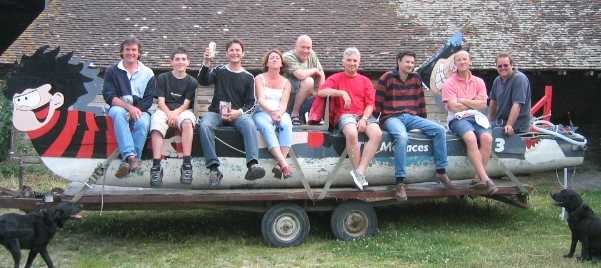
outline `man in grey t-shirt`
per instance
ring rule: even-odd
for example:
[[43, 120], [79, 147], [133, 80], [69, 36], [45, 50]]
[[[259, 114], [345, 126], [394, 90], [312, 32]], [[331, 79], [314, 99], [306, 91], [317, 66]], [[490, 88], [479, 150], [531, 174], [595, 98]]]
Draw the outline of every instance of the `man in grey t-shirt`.
[[302, 35], [297, 38], [294, 49], [284, 53], [283, 56], [287, 66], [285, 70], [285, 75], [291, 82], [294, 99], [293, 105], [290, 113], [293, 125], [297, 125], [301, 124], [299, 117], [301, 107], [305, 101], [311, 96], [316, 94], [316, 90], [325, 82], [325, 75], [322, 67], [316, 54], [312, 48], [312, 41], [310, 37], [306, 35]]
[[530, 83], [527, 77], [523, 73], [513, 69], [513, 61], [510, 55], [506, 54], [499, 54], [496, 59], [496, 65], [499, 76], [495, 78], [490, 95], [490, 110], [489, 118], [493, 125], [499, 127], [503, 127], [506, 134], [511, 135], [521, 132], [525, 132], [529, 129], [530, 121], [531, 97], [531, 92]]

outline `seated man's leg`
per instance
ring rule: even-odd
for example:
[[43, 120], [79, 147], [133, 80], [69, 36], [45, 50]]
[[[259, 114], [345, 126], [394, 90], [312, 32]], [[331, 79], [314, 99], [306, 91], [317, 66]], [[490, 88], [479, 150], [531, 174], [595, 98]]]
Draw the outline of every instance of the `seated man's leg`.
[[214, 131], [216, 127], [223, 124], [221, 117], [218, 113], [210, 112], [206, 112], [201, 118], [198, 126], [199, 132], [199, 136], [205, 161], [206, 168], [209, 168], [213, 166], [217, 167], [220, 164], [217, 156], [215, 150], [215, 142], [214, 144], [215, 136]]
[[265, 171], [262, 167], [258, 165], [258, 145], [256, 127], [253, 120], [249, 114], [243, 114], [234, 121], [234, 125], [238, 131], [242, 134], [244, 141], [246, 157], [247, 164], [248, 170], [245, 176], [245, 180], [255, 180], [264, 177]]
[[135, 149], [132, 134], [130, 127], [129, 120], [129, 115], [127, 110], [121, 107], [117, 106], [111, 106], [108, 112], [109, 117], [111, 117], [113, 124], [114, 132], [115, 136], [118, 146], [121, 157], [124, 161], [130, 156], [135, 155]]
[[368, 140], [364, 147], [363, 154], [359, 163], [357, 170], [362, 174], [366, 174], [366, 170], [369, 163], [373, 158], [378, 150], [380, 145], [382, 136], [382, 132], [377, 122], [377, 119], [370, 117], [367, 127], [366, 132], [365, 132], [368, 138]]
[[446, 173], [446, 168], [448, 165], [447, 155], [446, 132], [445, 128], [441, 125], [434, 122], [418, 116], [406, 115], [406, 116], [404, 121], [408, 129], [420, 129], [424, 134], [432, 139], [434, 159], [435, 160], [436, 174], [439, 180], [448, 188], [452, 188], [454, 187], [451, 183]]
[[[484, 170], [486, 170], [487, 163], [491, 156], [492, 144], [493, 136], [492, 138], [491, 130], [483, 127], [474, 122], [473, 124], [472, 124], [474, 128], [474, 132], [478, 140], [479, 146], [479, 151], [481, 158], [482, 165]], [[488, 180], [486, 182], [486, 194], [492, 194], [496, 193], [498, 189], [492, 180], [487, 176]]]
[[150, 185], [154, 187], [162, 185], [162, 171], [161, 167], [162, 151], [163, 139], [168, 129], [167, 119], [167, 115], [161, 110], [157, 109], [151, 117], [151, 123], [150, 127], [152, 148], [153, 152], [153, 164], [150, 170]]
[[403, 122], [400, 117], [404, 115], [397, 115], [389, 118], [385, 120], [383, 125], [385, 130], [388, 131], [389, 135], [392, 137], [394, 146], [394, 153], [395, 173], [394, 175], [396, 179], [395, 183], [402, 183], [406, 177], [405, 165], [407, 142], [408, 144], [408, 136], [406, 128]]
[[160, 161], [162, 157], [162, 149], [163, 139], [169, 127], [167, 123], [167, 116], [161, 109], [157, 109], [151, 117], [151, 122], [150, 126], [151, 138], [153, 153], [152, 152], [154, 162]]
[[468, 119], [453, 119], [449, 124], [451, 131], [455, 134], [461, 137], [465, 144], [468, 158], [473, 166], [476, 173], [477, 179], [478, 177], [482, 183], [480, 185], [484, 185], [488, 179], [478, 146], [478, 142], [474, 126]]
[[294, 99], [294, 105], [291, 114], [292, 120], [293, 118], [293, 123], [295, 123], [295, 118], [299, 116], [300, 109], [303, 103], [308, 97], [312, 95], [315, 87], [315, 82], [313, 78], [312, 77], [308, 77], [303, 80], [300, 81], [299, 89]]
[[142, 153], [146, 143], [149, 130], [150, 122], [151, 117], [149, 113], [143, 112], [140, 118], [133, 123], [133, 137], [135, 153], [137, 158], [141, 160], [142, 158]]
[[488, 160], [490, 159], [492, 150], [492, 142], [493, 138], [491, 133], [490, 130], [487, 130], [482, 132], [479, 136], [479, 151], [480, 151], [483, 164], [484, 167], [486, 168]]
[[134, 141], [130, 127], [129, 114], [127, 110], [119, 106], [111, 106], [108, 113], [109, 117], [112, 118], [114, 131], [122, 161], [120, 165], [115, 173], [115, 177], [120, 178], [127, 176], [130, 173], [131, 165], [128, 160], [131, 159], [136, 170], [139, 166], [135, 160], [136, 155]]
[[396, 199], [400, 201], [407, 200], [407, 197], [404, 185], [404, 181], [407, 175], [405, 169], [406, 149], [408, 141], [408, 136], [406, 128], [401, 118], [405, 115], [401, 114], [387, 119], [384, 123], [383, 128], [387, 130], [392, 139], [394, 144], [395, 182], [395, 187], [394, 185]]
[[359, 189], [363, 191], [363, 187], [369, 185], [365, 179], [364, 174], [360, 173], [357, 169], [360, 161], [360, 145], [358, 141], [357, 121], [357, 116], [349, 114], [345, 114], [340, 117], [337, 128], [344, 134], [345, 138], [345, 145], [353, 168], [350, 172], [354, 182]]
[[195, 117], [194, 113], [190, 110], [181, 112], [177, 119], [177, 125], [181, 132], [183, 155], [183, 161], [181, 169], [181, 173], [180, 182], [183, 184], [191, 184], [193, 179], [193, 170], [191, 162], [191, 156], [193, 137], [193, 133]]
[[345, 136], [345, 143], [348, 154], [354, 169], [357, 169], [360, 161], [360, 146], [358, 140], [357, 121], [354, 115], [342, 115], [339, 120], [338, 127]]
[[177, 120], [177, 124], [182, 136], [182, 141], [183, 157], [191, 156], [192, 147], [193, 139], [193, 132], [195, 125], [195, 117], [194, 113], [190, 110], [186, 110], [180, 114]]

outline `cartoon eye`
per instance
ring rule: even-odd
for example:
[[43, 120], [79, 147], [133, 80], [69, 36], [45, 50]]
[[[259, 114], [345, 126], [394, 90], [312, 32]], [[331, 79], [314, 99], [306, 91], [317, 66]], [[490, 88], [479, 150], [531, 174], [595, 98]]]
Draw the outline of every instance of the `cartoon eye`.
[[13, 98], [13, 102], [15, 106], [26, 106], [34, 108], [38, 106], [40, 102], [41, 98], [40, 95], [38, 91], [34, 91], [24, 95], [16, 96]]

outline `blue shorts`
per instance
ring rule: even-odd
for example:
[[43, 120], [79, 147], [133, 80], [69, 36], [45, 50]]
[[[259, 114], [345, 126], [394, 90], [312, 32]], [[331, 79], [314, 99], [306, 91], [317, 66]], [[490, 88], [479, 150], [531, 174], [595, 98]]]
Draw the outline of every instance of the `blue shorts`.
[[[349, 124], [353, 124], [357, 125], [359, 120], [360, 120], [361, 116], [350, 114], [344, 114], [340, 116], [337, 126], [336, 133], [337, 134], [338, 134], [342, 133], [342, 129], [347, 125]], [[378, 124], [378, 119], [377, 119], [371, 115], [367, 120], [367, 125], [374, 124]]]
[[484, 128], [476, 123], [474, 116], [471, 116], [460, 119], [454, 119], [449, 122], [449, 128], [451, 132], [461, 137], [466, 133], [472, 130], [478, 138], [483, 133], [491, 132], [490, 128]]

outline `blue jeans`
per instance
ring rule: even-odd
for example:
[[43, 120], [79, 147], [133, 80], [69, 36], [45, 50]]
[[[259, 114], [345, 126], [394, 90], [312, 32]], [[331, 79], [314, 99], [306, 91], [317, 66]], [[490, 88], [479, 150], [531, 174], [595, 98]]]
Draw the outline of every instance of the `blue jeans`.
[[414, 129], [419, 129], [427, 136], [432, 139], [434, 157], [436, 170], [446, 168], [448, 164], [447, 157], [446, 132], [444, 127], [434, 122], [428, 120], [424, 118], [406, 113], [401, 113], [403, 114], [393, 116], [387, 119], [384, 123], [384, 129], [392, 136], [394, 144], [395, 168], [395, 177], [406, 177], [405, 165], [406, 159], [406, 151], [408, 140], [408, 136], [407, 131]]
[[[200, 140], [207, 168], [215, 164], [220, 164], [215, 151], [215, 128], [224, 124], [220, 114], [212, 112], [206, 112], [202, 117], [198, 125]], [[247, 163], [253, 160], [258, 161], [258, 147], [256, 127], [251, 116], [247, 114], [243, 114], [231, 123], [242, 135], [244, 140], [245, 154]]]
[[[269, 150], [276, 147], [290, 147], [292, 142], [292, 124], [291, 119], [288, 113], [283, 113], [279, 122], [274, 122], [269, 114], [262, 111], [260, 111], [255, 113], [253, 117], [256, 125], [259, 131], [262, 135], [265, 142]], [[276, 137], [276, 128], [278, 132]]]
[[143, 149], [146, 141], [150, 123], [150, 115], [144, 111], [138, 120], [130, 120], [128, 111], [120, 106], [111, 106], [108, 112], [109, 117], [112, 119], [113, 123], [114, 131], [120, 154], [123, 160], [125, 160], [130, 156], [135, 156], [139, 159], [141, 159]]

